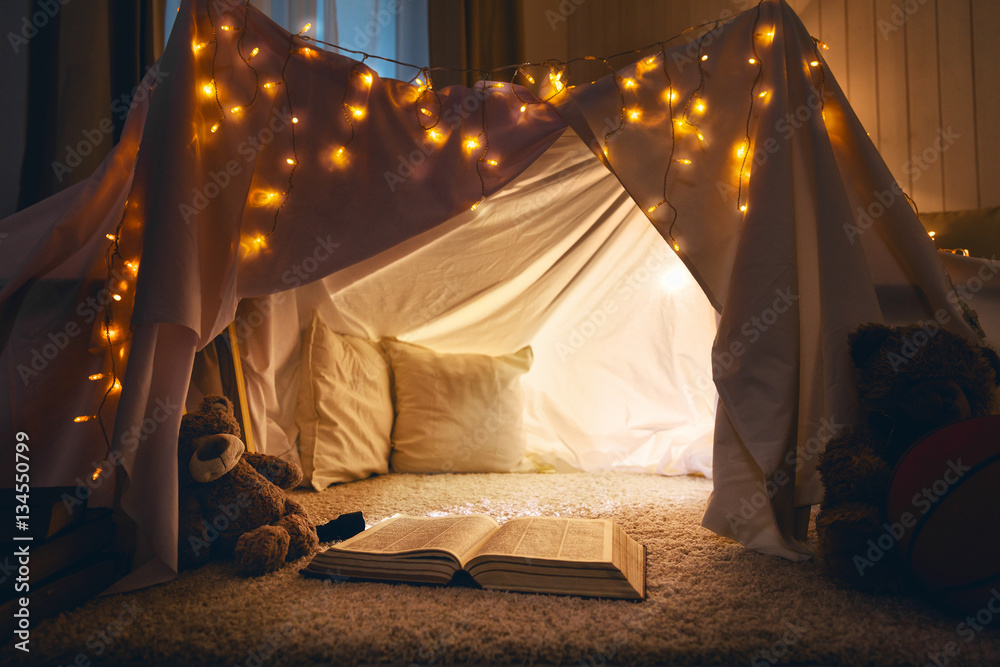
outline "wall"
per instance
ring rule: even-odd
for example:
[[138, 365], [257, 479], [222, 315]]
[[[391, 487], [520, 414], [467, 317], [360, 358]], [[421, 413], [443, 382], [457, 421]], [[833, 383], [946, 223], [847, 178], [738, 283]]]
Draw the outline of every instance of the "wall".
[[0, 146], [5, 147], [0, 153], [0, 219], [16, 211], [20, 182], [20, 174], [24, 150], [28, 62], [27, 49], [16, 40], [11, 43], [8, 34], [20, 35], [24, 27], [23, 21], [30, 13], [30, 0], [0, 2], [0, 32], [5, 38], [0, 46], [0, 61], [3, 65], [0, 69], [0, 88], [4, 93], [0, 98]]
[[[788, 0], [811, 33], [831, 46], [824, 57], [901, 186], [911, 195], [922, 211], [960, 210], [1000, 205], [1000, 39], [1000, 3], [996, 0]], [[677, 34], [688, 27], [716, 19], [726, 10], [736, 12], [756, 4], [749, 0], [522, 0], [525, 19], [525, 60], [536, 62], [543, 59], [612, 54], [641, 47]]]

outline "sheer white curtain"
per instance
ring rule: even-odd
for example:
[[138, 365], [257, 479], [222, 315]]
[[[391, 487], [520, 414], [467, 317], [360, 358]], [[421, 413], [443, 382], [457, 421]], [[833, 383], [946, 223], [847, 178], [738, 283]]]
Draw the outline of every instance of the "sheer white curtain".
[[[254, 0], [253, 5], [289, 31], [298, 32], [307, 22], [313, 26], [309, 34], [317, 39], [368, 54], [423, 66], [429, 63], [427, 0]], [[415, 75], [416, 69], [370, 58], [366, 63], [383, 77], [409, 79]], [[167, 0], [165, 30], [168, 36], [182, 0]]]

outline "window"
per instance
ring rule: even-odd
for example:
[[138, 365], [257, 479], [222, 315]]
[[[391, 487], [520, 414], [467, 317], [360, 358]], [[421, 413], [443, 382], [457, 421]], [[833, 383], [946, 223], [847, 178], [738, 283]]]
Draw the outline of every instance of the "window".
[[[253, 5], [291, 32], [298, 32], [307, 22], [312, 24], [310, 35], [318, 40], [369, 54], [426, 67], [429, 59], [427, 0], [256, 0]], [[416, 74], [416, 69], [370, 58], [366, 63], [381, 76], [408, 80]], [[166, 0], [165, 34], [169, 37], [181, 0]], [[360, 59], [357, 54], [341, 52], [349, 57]]]

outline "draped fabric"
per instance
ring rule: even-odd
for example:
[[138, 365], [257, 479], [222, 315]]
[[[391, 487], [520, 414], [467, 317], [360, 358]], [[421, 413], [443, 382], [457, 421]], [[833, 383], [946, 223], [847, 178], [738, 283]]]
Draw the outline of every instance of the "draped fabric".
[[[703, 524], [754, 549], [799, 560], [808, 553], [792, 536], [793, 508], [819, 501], [821, 492], [814, 464], [826, 440], [854, 418], [853, 389], [844, 339], [860, 322], [932, 319], [971, 337], [934, 249], [800, 22], [784, 1], [768, 0], [695, 40], [654, 49], [614, 75], [566, 88], [544, 104], [508, 84], [422, 91], [419, 85], [380, 78], [359, 62], [315, 49], [239, 1], [184, 2], [160, 65], [167, 75], [132, 113], [115, 153], [84, 183], [0, 223], [0, 263], [7, 279], [0, 296], [5, 322], [3, 423], [31, 435], [34, 482], [90, 486], [91, 461], [106, 454], [97, 418], [113, 425], [110, 460], [118, 467], [95, 475], [94, 494], [109, 503], [114, 488], [121, 515], [135, 524], [136, 568], [119, 590], [164, 580], [176, 568], [176, 438], [194, 353], [235, 318], [239, 300], [266, 297], [331, 276], [327, 289], [363, 278], [423, 234], [440, 234], [501, 205], [507, 186], [539, 159], [570, 126], [678, 254], [720, 316], [710, 364], [719, 395], [713, 458], [714, 491]], [[565, 231], [530, 222], [540, 211], [524, 209], [524, 234], [579, 234], [580, 222], [567, 218]], [[634, 377], [668, 350], [653, 340], [632, 350]], [[430, 318], [413, 336], [431, 342], [444, 329]], [[607, 189], [606, 212], [633, 206]], [[120, 393], [107, 373], [122, 377]]]
[[701, 290], [614, 178], [572, 133], [566, 133], [514, 181], [473, 212], [467, 212], [372, 259], [308, 285], [264, 297], [243, 300], [237, 310], [235, 331], [241, 347], [256, 446], [266, 452], [297, 462], [295, 409], [300, 378], [301, 337], [316, 310], [335, 331], [370, 339], [395, 337], [443, 352], [502, 355], [531, 344], [535, 357], [531, 370], [520, 379], [526, 394], [525, 425], [528, 437], [528, 457], [538, 468], [565, 471], [620, 471], [711, 476], [712, 434], [717, 394], [711, 380], [710, 346], [715, 334], [716, 315]]

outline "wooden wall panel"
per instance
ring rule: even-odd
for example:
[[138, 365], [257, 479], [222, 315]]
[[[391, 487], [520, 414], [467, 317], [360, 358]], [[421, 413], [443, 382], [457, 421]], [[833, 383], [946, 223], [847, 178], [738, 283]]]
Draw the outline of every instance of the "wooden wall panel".
[[808, 31], [814, 36], [818, 36], [821, 31], [820, 12], [820, 0], [789, 0], [789, 4], [796, 12]]
[[1000, 201], [1000, 181], [998, 177], [997, 160], [1000, 155], [1000, 84], [1000, 43], [997, 38], [1000, 33], [1000, 3], [995, 0], [974, 0], [972, 5], [975, 105], [978, 160], [978, 174], [979, 194], [981, 205], [997, 205]]
[[944, 191], [944, 210], [962, 210], [979, 206], [975, 111], [972, 99], [974, 88], [970, 3], [946, 0], [937, 7], [938, 42], [939, 96], [942, 128], [947, 137], [959, 136], [942, 156]]
[[[908, 158], [902, 169], [901, 177], [910, 179], [909, 193], [921, 210], [936, 211], [943, 210], [943, 186], [941, 124], [938, 83], [939, 79], [938, 61], [936, 56], [937, 46], [937, 0], [927, 0], [922, 8], [911, 15], [905, 25], [906, 59], [905, 65], [908, 85], [909, 145]], [[890, 165], [897, 174], [899, 167]]]
[[[1000, 38], [1000, 0], [787, 0], [811, 33], [831, 46], [822, 54], [868, 132], [902, 187], [910, 193], [922, 211], [958, 210], [1000, 205]], [[612, 54], [669, 38], [688, 28], [752, 6], [749, 0], [521, 0], [524, 7], [575, 5], [565, 24], [564, 51], [550, 57]], [[552, 39], [552, 48], [560, 50], [559, 36], [548, 29], [534, 31], [535, 39]], [[547, 49], [529, 43], [527, 51], [536, 54]], [[948, 147], [935, 157], [937, 147]]]
[[813, 34], [831, 45], [837, 45], [821, 53], [834, 77], [847, 94], [848, 73], [847, 56], [847, 9], [845, 0], [825, 0], [820, 7], [820, 23], [821, 29]]
[[847, 43], [841, 46], [830, 44], [831, 48], [844, 48], [847, 52], [848, 83], [846, 92], [857, 115], [877, 147], [879, 147], [878, 78], [875, 39], [875, 22], [874, 5], [872, 0], [847, 0]]

